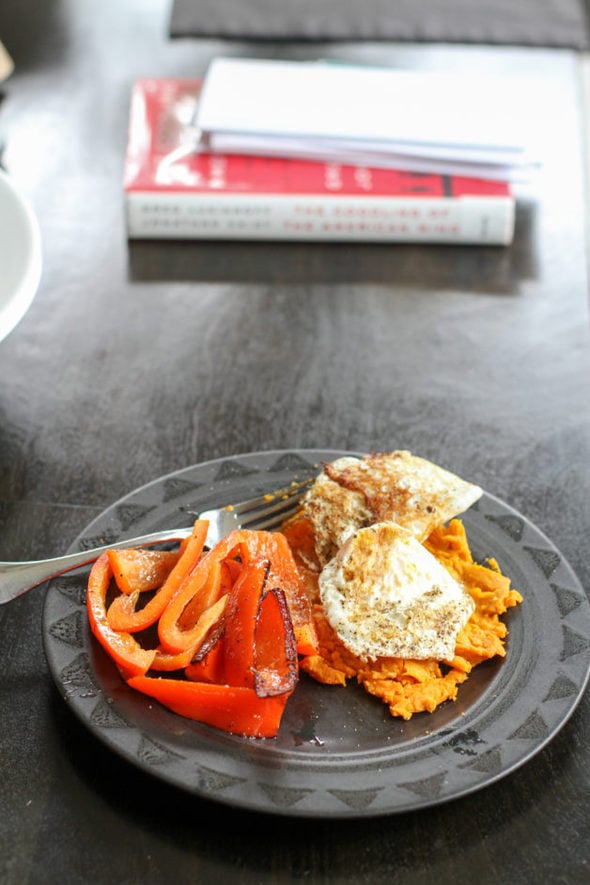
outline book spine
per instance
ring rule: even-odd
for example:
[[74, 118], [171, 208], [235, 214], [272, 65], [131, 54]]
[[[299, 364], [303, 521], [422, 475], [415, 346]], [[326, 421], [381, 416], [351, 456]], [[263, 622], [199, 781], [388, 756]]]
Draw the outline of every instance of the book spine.
[[351, 197], [211, 194], [180, 192], [130, 191], [126, 194], [127, 228], [129, 238], [188, 239], [216, 239], [318, 241], [447, 243], [506, 245], [512, 241], [514, 225], [514, 200], [511, 196], [426, 197]]

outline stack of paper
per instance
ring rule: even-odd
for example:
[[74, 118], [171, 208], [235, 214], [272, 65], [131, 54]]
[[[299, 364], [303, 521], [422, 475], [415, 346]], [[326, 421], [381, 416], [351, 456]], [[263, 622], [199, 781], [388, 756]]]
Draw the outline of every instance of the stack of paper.
[[209, 68], [196, 118], [203, 148], [213, 152], [301, 158], [411, 171], [450, 174], [507, 181], [525, 180], [540, 164], [540, 137], [533, 122], [542, 119], [542, 94], [525, 81], [517, 82], [499, 77], [467, 77], [445, 72], [430, 72], [344, 65], [325, 62], [303, 62], [217, 58]]

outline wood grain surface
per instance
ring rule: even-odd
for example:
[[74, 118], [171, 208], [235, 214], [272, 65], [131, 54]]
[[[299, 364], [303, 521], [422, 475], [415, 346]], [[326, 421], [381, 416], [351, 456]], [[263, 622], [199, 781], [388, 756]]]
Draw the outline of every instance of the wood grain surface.
[[[562, 51], [375, 44], [310, 47], [167, 39], [168, 5], [160, 0], [100, 3], [8, 1], [0, 8], [0, 36], [17, 65], [0, 104], [0, 132], [6, 168], [34, 206], [43, 232], [44, 270], [36, 300], [16, 330], [0, 344], [0, 558], [27, 559], [64, 551], [92, 518], [121, 496], [156, 477], [200, 461], [241, 452], [298, 447], [373, 450], [407, 448], [454, 470], [522, 512], [554, 541], [587, 589], [590, 583], [587, 541], [590, 530], [590, 368], [583, 171], [577, 56]], [[212, 56], [222, 54], [342, 57], [356, 61], [533, 75], [550, 80], [555, 91], [546, 111], [559, 152], [531, 194], [519, 203], [515, 244], [511, 248], [386, 245], [126, 242], [122, 176], [131, 83], [139, 76], [201, 76]], [[0, 610], [0, 783], [0, 879], [5, 883], [322, 882], [453, 883], [582, 882], [589, 876], [590, 704], [587, 695], [557, 738], [520, 771], [474, 795], [431, 810], [374, 820], [309, 822], [246, 814], [183, 794], [149, 777], [110, 753], [74, 718], [53, 687], [42, 650], [42, 587]]]

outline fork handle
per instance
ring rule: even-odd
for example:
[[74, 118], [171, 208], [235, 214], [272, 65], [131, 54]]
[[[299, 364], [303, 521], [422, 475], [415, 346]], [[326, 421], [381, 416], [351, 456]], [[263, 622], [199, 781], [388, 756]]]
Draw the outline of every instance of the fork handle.
[[181, 540], [191, 534], [192, 528], [162, 531], [115, 542], [109, 544], [62, 556], [43, 560], [19, 562], [0, 562], [0, 605], [7, 603], [36, 586], [62, 574], [93, 562], [106, 550], [148, 545], [166, 541]]

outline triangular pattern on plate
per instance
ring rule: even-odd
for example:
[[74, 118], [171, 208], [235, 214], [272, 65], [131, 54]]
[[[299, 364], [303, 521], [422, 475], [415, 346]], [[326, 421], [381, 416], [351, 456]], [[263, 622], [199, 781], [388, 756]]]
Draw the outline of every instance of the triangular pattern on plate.
[[61, 681], [69, 693], [77, 688], [85, 697], [91, 697], [99, 694], [100, 690], [96, 682], [95, 676], [87, 654], [83, 652], [74, 659], [61, 671], [60, 676]]
[[144, 517], [155, 508], [152, 506], [146, 506], [130, 504], [124, 504], [116, 508], [116, 515], [123, 530], [127, 530], [137, 522]]
[[561, 558], [557, 551], [527, 546], [525, 544], [524, 548], [531, 556], [533, 560], [543, 573], [547, 579], [550, 577], [561, 563]]
[[474, 758], [459, 765], [459, 768], [474, 770], [489, 774], [493, 774], [502, 771], [503, 763], [500, 747], [495, 747], [479, 754]]
[[49, 633], [55, 638], [75, 648], [83, 648], [84, 642], [84, 628], [87, 620], [84, 612], [80, 610], [72, 613], [51, 624], [49, 628]]
[[497, 525], [513, 540], [518, 542], [522, 539], [525, 523], [523, 519], [515, 515], [510, 514], [499, 516], [489, 515], [485, 518]]
[[252, 468], [233, 460], [229, 460], [222, 462], [215, 477], [215, 481], [222, 481], [241, 477], [261, 472], [256, 468]]
[[98, 701], [91, 714], [90, 719], [93, 724], [100, 728], [115, 728], [130, 727], [130, 723], [124, 719], [108, 700], [101, 696]]
[[543, 701], [545, 701], [571, 697], [576, 694], [577, 690], [576, 686], [568, 677], [563, 674], [558, 674]]
[[64, 575], [52, 580], [52, 586], [63, 596], [68, 599], [73, 601], [78, 604], [83, 604], [85, 600], [85, 581], [78, 575]]
[[563, 618], [578, 607], [582, 601], [582, 597], [573, 591], [553, 583], [551, 583], [550, 586], [555, 595], [559, 611], [562, 617]]
[[378, 788], [355, 790], [330, 789], [328, 792], [343, 803], [348, 807], [356, 811], [363, 811], [371, 806], [383, 788], [379, 787]]
[[317, 465], [314, 464], [305, 459], [300, 455], [294, 452], [290, 452], [282, 455], [268, 468], [269, 472], [295, 471], [302, 470], [306, 471], [314, 470]]
[[208, 767], [199, 765], [197, 768], [197, 783], [200, 788], [207, 792], [220, 792], [241, 783], [245, 783], [248, 779], [241, 777], [232, 775], [214, 770]]
[[534, 711], [525, 721], [522, 725], [517, 728], [513, 733], [509, 735], [509, 739], [515, 739], [536, 740], [543, 739], [548, 736], [549, 730], [543, 718], [538, 711]]
[[420, 780], [412, 781], [400, 782], [398, 786], [408, 790], [419, 796], [429, 800], [437, 800], [441, 794], [443, 786], [447, 777], [447, 772], [441, 772], [431, 776]]
[[590, 648], [590, 643], [587, 638], [575, 632], [564, 625], [562, 629], [563, 639], [563, 647], [559, 658], [563, 661], [573, 656], [586, 651]]
[[260, 787], [271, 800], [275, 806], [285, 808], [291, 807], [295, 805], [308, 795], [314, 792], [314, 790], [303, 788], [294, 788], [259, 782]]
[[137, 750], [137, 755], [141, 762], [153, 766], [158, 766], [167, 764], [177, 759], [185, 758], [177, 753], [172, 751], [153, 740], [143, 733]]
[[181, 478], [169, 478], [163, 482], [163, 502], [167, 502], [193, 492], [203, 485], [203, 483], [193, 483]]

